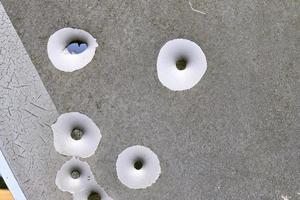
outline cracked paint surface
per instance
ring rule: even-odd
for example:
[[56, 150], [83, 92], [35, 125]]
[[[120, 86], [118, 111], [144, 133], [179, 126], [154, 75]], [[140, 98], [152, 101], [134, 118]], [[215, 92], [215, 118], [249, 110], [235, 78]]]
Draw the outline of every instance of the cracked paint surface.
[[42, 199], [66, 199], [63, 194], [58, 193], [54, 182], [56, 171], [63, 162], [61, 157], [55, 152], [53, 145], [52, 133], [50, 126], [56, 118], [58, 114], [54, 105], [51, 99], [43, 85], [40, 78], [16, 33], [4, 10], [0, 2], [0, 41], [1, 45], [0, 52], [0, 147], [27, 199], [39, 200]]

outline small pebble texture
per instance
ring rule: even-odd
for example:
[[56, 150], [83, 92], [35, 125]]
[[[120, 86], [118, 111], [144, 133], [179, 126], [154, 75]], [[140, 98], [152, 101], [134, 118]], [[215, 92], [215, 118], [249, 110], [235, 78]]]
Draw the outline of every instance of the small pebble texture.
[[[300, 85], [300, 0], [294, 0], [190, 0], [193, 8], [203, 11], [206, 15], [193, 11], [187, 0], [88, 0], [31, 0], [27, 1], [13, 0], [1, 0], [31, 59], [37, 70], [59, 113], [78, 111], [88, 115], [99, 126], [103, 137], [95, 154], [87, 159], [97, 181], [114, 200], [156, 200], [280, 200], [287, 195], [290, 200], [300, 199]], [[159, 82], [156, 69], [156, 61], [159, 50], [167, 41], [176, 38], [189, 39], [199, 44], [206, 55], [208, 66], [206, 73], [198, 84], [190, 90], [178, 92], [170, 91]], [[47, 41], [51, 34], [63, 27], [75, 27], [88, 31], [96, 38], [99, 46], [91, 63], [81, 70], [71, 73], [62, 72], [53, 67], [47, 56]], [[117, 177], [115, 165], [118, 154], [127, 147], [138, 144], [148, 146], [158, 155], [161, 163], [162, 173], [157, 182], [150, 187], [142, 190], [132, 190], [121, 184]], [[63, 199], [63, 192], [53, 190], [55, 176], [47, 176], [48, 181], [40, 185], [33, 185], [24, 189], [30, 199], [42, 199], [34, 196], [31, 190], [43, 190], [44, 199], [50, 199], [53, 191]], [[42, 147], [35, 147], [37, 159], [48, 159], [49, 163], [64, 163], [44, 154]], [[53, 148], [51, 133], [42, 136], [49, 148]], [[37, 175], [37, 182], [43, 165], [29, 171]], [[30, 163], [30, 159], [16, 158]], [[18, 174], [22, 179], [26, 174]]]

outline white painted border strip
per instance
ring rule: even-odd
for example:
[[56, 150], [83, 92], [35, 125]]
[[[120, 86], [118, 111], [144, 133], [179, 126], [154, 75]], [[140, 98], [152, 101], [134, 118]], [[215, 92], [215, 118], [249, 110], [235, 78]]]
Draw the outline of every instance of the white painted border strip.
[[0, 173], [6, 184], [8, 188], [12, 194], [15, 200], [26, 200], [25, 196], [20, 187], [9, 166], [4, 156], [0, 149]]

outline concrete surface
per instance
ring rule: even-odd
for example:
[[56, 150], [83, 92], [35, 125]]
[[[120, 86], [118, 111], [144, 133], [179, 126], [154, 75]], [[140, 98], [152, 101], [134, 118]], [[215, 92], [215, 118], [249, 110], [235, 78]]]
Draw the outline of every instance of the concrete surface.
[[[74, 111], [80, 111], [92, 118], [102, 131], [103, 138], [95, 155], [87, 159], [98, 182], [115, 199], [130, 200], [134, 199], [193, 200], [245, 200], [259, 199], [266, 200], [281, 199], [286, 196], [290, 199], [300, 199], [300, 148], [300, 93], [299, 89], [300, 71], [299, 61], [300, 45], [300, 2], [296, 0], [230, 0], [224, 1], [192, 0], [193, 7], [207, 13], [206, 15], [192, 11], [187, 0], [131, 0], [82, 1], [76, 0], [62, 1], [37, 1], [1, 0], [15, 27], [59, 113]], [[181, 37], [192, 40], [201, 46], [207, 58], [208, 70], [198, 85], [190, 90], [182, 92], [173, 92], [163, 87], [158, 80], [156, 72], [156, 60], [160, 47], [169, 40]], [[46, 47], [49, 36], [57, 30], [69, 26], [84, 29], [97, 38], [99, 46], [92, 62], [85, 68], [73, 73], [64, 73], [55, 69], [47, 57]], [[116, 176], [115, 165], [117, 156], [125, 147], [140, 144], [150, 147], [160, 158], [162, 173], [156, 184], [146, 190], [130, 190], [120, 183]], [[53, 168], [49, 168], [49, 183], [43, 185], [46, 197], [54, 191], [52, 172]], [[26, 191], [30, 196], [35, 188], [27, 187]], [[46, 135], [45, 140], [52, 141], [52, 136]], [[57, 162], [53, 156], [48, 162]], [[45, 151], [39, 157], [45, 159]], [[50, 143], [47, 149], [54, 150]], [[42, 174], [37, 169], [34, 174]], [[56, 191], [58, 196], [64, 193]], [[22, 178], [26, 175], [18, 174]]]

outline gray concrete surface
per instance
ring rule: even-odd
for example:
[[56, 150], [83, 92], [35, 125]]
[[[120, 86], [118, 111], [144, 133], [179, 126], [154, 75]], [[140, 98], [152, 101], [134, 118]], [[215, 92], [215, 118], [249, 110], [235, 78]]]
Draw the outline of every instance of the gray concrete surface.
[[[299, 85], [300, 75], [299, 56], [300, 2], [296, 0], [228, 0], [224, 1], [192, 0], [194, 8], [206, 12], [206, 16], [193, 11], [186, 0], [161, 1], [157, 0], [91, 1], [70, 0], [66, 1], [37, 1], [1, 0], [59, 112], [80, 111], [91, 117], [101, 129], [103, 138], [95, 155], [87, 159], [97, 180], [114, 199], [130, 200], [134, 199], [193, 200], [246, 200], [258, 199], [267, 200], [280, 199], [286, 195], [291, 199], [300, 199], [300, 161], [300, 112]], [[208, 69], [200, 83], [190, 90], [182, 92], [173, 92], [163, 87], [158, 80], [156, 72], [156, 60], [159, 49], [166, 41], [181, 37], [193, 40], [201, 46], [207, 57]], [[46, 47], [49, 36], [58, 29], [68, 26], [75, 27], [88, 31], [97, 38], [99, 45], [94, 59], [86, 68], [73, 73], [64, 73], [55, 69], [47, 57]], [[146, 145], [156, 152], [161, 161], [162, 173], [156, 184], [144, 190], [130, 190], [120, 183], [116, 176], [115, 165], [117, 155], [128, 146], [137, 144]], [[50, 172], [49, 181], [44, 187], [54, 188]], [[51, 195], [49, 189], [45, 195]], [[52, 138], [47, 136], [50, 142]]]

